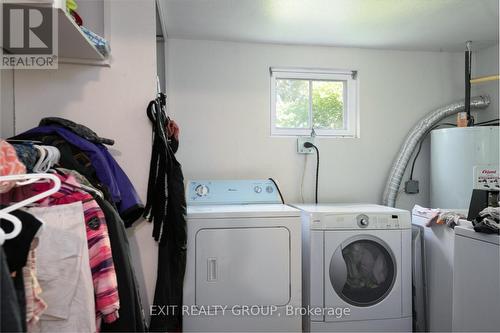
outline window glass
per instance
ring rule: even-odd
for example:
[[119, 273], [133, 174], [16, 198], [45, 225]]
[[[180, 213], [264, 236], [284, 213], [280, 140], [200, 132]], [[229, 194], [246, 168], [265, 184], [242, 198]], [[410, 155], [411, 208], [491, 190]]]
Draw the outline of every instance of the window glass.
[[312, 135], [346, 137], [354, 138], [359, 137], [359, 123], [357, 93], [358, 84], [356, 71], [330, 71], [299, 69], [294, 70], [288, 69], [271, 68], [271, 135], [298, 136], [308, 136]]
[[276, 82], [276, 126], [279, 128], [309, 128], [309, 81], [288, 79], [278, 79]]
[[312, 110], [313, 124], [314, 128], [325, 129], [345, 129], [345, 125], [344, 121], [345, 117], [344, 112], [345, 109], [344, 104], [344, 82], [340, 81], [312, 81]]

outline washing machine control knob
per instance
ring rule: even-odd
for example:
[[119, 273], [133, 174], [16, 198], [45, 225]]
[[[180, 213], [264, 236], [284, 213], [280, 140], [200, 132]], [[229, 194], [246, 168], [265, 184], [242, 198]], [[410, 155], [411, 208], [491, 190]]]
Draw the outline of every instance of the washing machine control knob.
[[368, 226], [369, 222], [369, 217], [367, 215], [361, 214], [357, 216], [357, 222], [359, 227], [364, 228]]
[[208, 186], [200, 184], [201, 185], [196, 186], [195, 191], [198, 196], [201, 197], [208, 195], [209, 191], [209, 190]]

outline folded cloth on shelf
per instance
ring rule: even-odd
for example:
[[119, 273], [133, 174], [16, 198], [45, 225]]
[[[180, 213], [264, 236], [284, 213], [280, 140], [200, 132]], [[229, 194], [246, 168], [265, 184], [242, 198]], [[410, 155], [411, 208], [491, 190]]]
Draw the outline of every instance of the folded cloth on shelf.
[[87, 28], [83, 26], [79, 26], [82, 31], [87, 37], [90, 40], [103, 56], [107, 57], [109, 55], [110, 51], [110, 47], [108, 41]]

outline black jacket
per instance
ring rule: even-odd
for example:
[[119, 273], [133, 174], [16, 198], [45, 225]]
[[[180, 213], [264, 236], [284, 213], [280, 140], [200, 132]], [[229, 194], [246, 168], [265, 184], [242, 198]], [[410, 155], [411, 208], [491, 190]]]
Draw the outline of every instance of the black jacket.
[[147, 328], [145, 322], [144, 314], [138, 289], [135, 275], [131, 260], [128, 240], [123, 222], [117, 211], [113, 207], [110, 203], [98, 196], [93, 196], [105, 215], [112, 252], [112, 256], [117, 277], [119, 300], [120, 298], [119, 318], [112, 323], [102, 323], [101, 328], [101, 332], [146, 332]]

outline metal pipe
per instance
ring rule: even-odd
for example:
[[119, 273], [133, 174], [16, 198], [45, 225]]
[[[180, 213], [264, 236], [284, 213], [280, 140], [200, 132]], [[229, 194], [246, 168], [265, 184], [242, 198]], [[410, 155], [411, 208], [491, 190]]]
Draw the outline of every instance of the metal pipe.
[[470, 83], [473, 84], [483, 83], [486, 82], [500, 80], [500, 75], [489, 75], [491, 76], [486, 76], [474, 78], [470, 80]]
[[[409, 132], [394, 161], [384, 190], [382, 204], [388, 206], [395, 207], [396, 200], [403, 176], [409, 161], [417, 145], [424, 137], [427, 132], [440, 121], [447, 117], [455, 114], [459, 112], [463, 112], [465, 108], [464, 101], [459, 101], [440, 108], [431, 112], [419, 121], [415, 127]], [[470, 108], [475, 109], [484, 109], [489, 106], [490, 102], [489, 96], [478, 96], [472, 98], [470, 102]]]
[[466, 45], [465, 58], [465, 111], [467, 115], [467, 126], [473, 126], [474, 121], [471, 115], [470, 110], [470, 104], [471, 82], [470, 84], [471, 76], [471, 59], [472, 55], [471, 48], [471, 41], [467, 41]]

